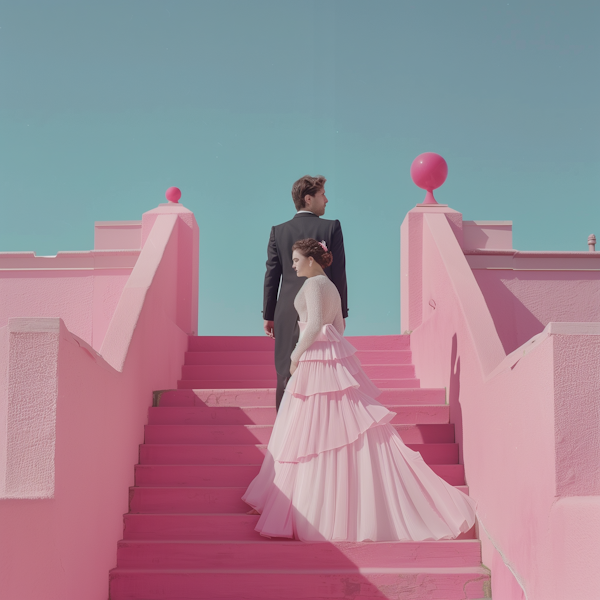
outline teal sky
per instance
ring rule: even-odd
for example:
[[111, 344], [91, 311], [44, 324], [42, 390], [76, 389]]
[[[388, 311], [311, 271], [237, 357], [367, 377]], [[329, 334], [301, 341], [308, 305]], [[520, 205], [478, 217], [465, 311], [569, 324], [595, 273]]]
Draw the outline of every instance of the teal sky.
[[41, 255], [93, 248], [93, 221], [135, 219], [164, 200], [164, 190], [173, 185], [182, 188], [182, 203], [194, 211], [200, 228], [200, 334], [260, 335], [264, 265], [269, 228], [294, 214], [290, 193], [292, 182], [306, 173], [326, 175], [329, 203], [325, 217], [341, 219], [347, 250], [350, 316], [348, 335], [399, 333], [399, 229], [406, 212], [425, 197], [408, 176], [412, 159], [426, 150], [441, 153], [449, 164], [448, 180], [435, 196], [470, 219], [514, 221], [514, 247], [523, 250], [586, 250], [588, 234], [600, 235], [600, 3], [596, 0], [495, 2], [489, 1], [277, 0], [42, 2], [14, 1], [0, 5], [0, 138], [0, 251], [32, 250]]

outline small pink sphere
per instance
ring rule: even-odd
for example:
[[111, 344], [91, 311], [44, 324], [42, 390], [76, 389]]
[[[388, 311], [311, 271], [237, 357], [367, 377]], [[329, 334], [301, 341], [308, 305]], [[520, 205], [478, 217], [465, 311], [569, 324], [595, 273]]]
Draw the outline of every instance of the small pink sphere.
[[166, 199], [170, 202], [177, 203], [181, 197], [181, 192], [179, 188], [175, 187], [172, 187], [168, 188], [165, 194]]
[[430, 192], [439, 187], [445, 182], [448, 172], [448, 167], [444, 158], [436, 153], [426, 152], [416, 157], [411, 166], [410, 172], [412, 180], [417, 186]]

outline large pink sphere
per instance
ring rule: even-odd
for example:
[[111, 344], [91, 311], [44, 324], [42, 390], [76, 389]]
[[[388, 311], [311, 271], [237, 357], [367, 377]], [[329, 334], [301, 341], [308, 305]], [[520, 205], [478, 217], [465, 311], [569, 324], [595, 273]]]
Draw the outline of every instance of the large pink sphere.
[[170, 202], [177, 203], [181, 197], [181, 192], [179, 188], [175, 187], [172, 187], [168, 188], [165, 194], [166, 199]]
[[417, 186], [430, 192], [439, 187], [445, 182], [448, 172], [448, 167], [444, 158], [436, 153], [430, 152], [426, 152], [416, 157], [412, 163], [410, 171], [412, 180]]

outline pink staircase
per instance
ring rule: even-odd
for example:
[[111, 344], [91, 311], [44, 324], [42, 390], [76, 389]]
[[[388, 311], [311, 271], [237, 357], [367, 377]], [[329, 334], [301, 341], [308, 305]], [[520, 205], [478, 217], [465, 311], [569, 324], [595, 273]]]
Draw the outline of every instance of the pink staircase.
[[[178, 389], [161, 393], [157, 407], [151, 407], [139, 464], [135, 468], [135, 487], [130, 488], [130, 512], [124, 516], [124, 539], [118, 543], [117, 567], [110, 572], [110, 600], [195, 600], [372, 599], [443, 600], [488, 598], [490, 594], [489, 572], [481, 565], [481, 547], [473, 529], [460, 540], [434, 542], [318, 543], [264, 539], [253, 530], [258, 517], [245, 514], [250, 509], [239, 498], [259, 469], [275, 418], [274, 398], [273, 340], [255, 337], [191, 337]], [[463, 466], [458, 463], [458, 451], [443, 389], [421, 389], [414, 373], [408, 336], [349, 337], [368, 375], [383, 392], [379, 400], [397, 414], [393, 422], [404, 440], [446, 481], [466, 491]]]

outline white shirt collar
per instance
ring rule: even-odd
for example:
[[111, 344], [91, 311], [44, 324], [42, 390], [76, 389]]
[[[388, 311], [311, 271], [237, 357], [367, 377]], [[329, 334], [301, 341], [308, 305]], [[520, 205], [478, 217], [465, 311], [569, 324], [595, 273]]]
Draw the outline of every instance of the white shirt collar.
[[305, 213], [315, 214], [312, 211], [304, 210], [298, 210], [296, 214]]

